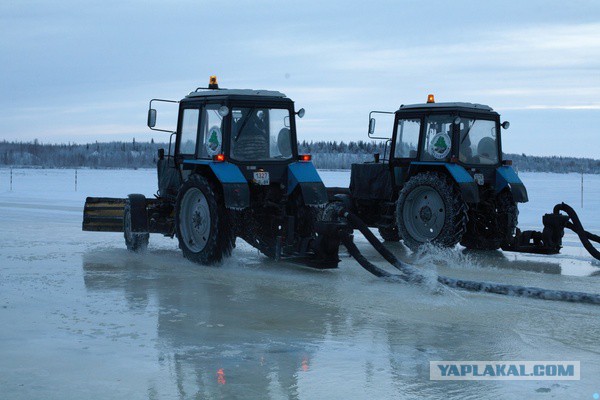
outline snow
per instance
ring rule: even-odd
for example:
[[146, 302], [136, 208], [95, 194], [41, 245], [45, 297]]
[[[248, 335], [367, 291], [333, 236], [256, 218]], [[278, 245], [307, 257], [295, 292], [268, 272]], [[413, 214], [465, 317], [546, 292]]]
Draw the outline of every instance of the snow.
[[[155, 170], [78, 170], [75, 192], [75, 170], [13, 169], [13, 188], [10, 192], [10, 170], [0, 169], [0, 398], [20, 399], [173, 398], [472, 398], [589, 398], [598, 391], [600, 307], [460, 292], [448, 289], [438, 293], [431, 289], [384, 282], [366, 273], [344, 253], [339, 270], [318, 271], [269, 260], [238, 239], [233, 256], [219, 267], [200, 267], [183, 259], [175, 241], [153, 234], [148, 253], [140, 255], [126, 252], [121, 234], [81, 232], [81, 214], [86, 195], [123, 197], [132, 192], [151, 196], [156, 190]], [[465, 254], [460, 249], [432, 250], [413, 256], [401, 243], [388, 246], [395, 254], [429, 272], [469, 279], [599, 293], [598, 270], [572, 233], [567, 233], [561, 256], [539, 256], [507, 253]], [[429, 380], [429, 360], [580, 360], [582, 380], [554, 382], [438, 382]], [[580, 207], [581, 175], [521, 173], [531, 201], [520, 206], [520, 226], [525, 229], [541, 229], [541, 216], [562, 200], [575, 207], [587, 229], [600, 233], [600, 175], [584, 175], [584, 209]], [[348, 186], [349, 171], [319, 171], [327, 186]], [[386, 266], [358, 233], [355, 242], [371, 261]]]

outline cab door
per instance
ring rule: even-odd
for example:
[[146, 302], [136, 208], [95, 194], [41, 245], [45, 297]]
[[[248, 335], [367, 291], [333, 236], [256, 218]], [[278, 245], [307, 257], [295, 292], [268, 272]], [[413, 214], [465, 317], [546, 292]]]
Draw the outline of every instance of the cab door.
[[225, 147], [227, 144], [227, 124], [229, 111], [226, 113], [222, 111], [223, 102], [216, 102], [212, 103], [208, 102], [202, 105], [200, 119], [200, 125], [196, 155], [196, 159], [206, 159], [211, 160], [218, 154], [225, 154]]
[[194, 159], [196, 156], [196, 152], [198, 141], [198, 136], [200, 121], [201, 104], [196, 103], [192, 104], [182, 104], [180, 108], [178, 128], [177, 131], [177, 137], [175, 149], [175, 158], [177, 165], [182, 165], [185, 159]]
[[411, 163], [419, 159], [421, 151], [420, 141], [422, 128], [422, 116], [418, 114], [407, 114], [397, 117], [395, 125], [393, 138], [395, 138], [391, 149], [392, 155], [390, 162], [393, 172], [394, 182], [397, 187], [402, 187], [407, 177], [409, 168]]

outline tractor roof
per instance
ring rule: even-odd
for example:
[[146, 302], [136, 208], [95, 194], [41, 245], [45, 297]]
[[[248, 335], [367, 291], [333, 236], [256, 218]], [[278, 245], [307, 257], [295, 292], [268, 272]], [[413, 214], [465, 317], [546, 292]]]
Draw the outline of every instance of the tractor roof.
[[278, 91], [246, 89], [211, 89], [200, 88], [186, 96], [186, 99], [192, 99], [204, 97], [226, 97], [249, 98], [259, 98], [284, 99], [289, 100], [286, 95]]
[[408, 111], [436, 110], [441, 109], [456, 109], [472, 111], [480, 112], [482, 111], [493, 112], [494, 110], [489, 106], [480, 104], [463, 102], [447, 102], [445, 103], [425, 103], [405, 105], [401, 105], [397, 112]]

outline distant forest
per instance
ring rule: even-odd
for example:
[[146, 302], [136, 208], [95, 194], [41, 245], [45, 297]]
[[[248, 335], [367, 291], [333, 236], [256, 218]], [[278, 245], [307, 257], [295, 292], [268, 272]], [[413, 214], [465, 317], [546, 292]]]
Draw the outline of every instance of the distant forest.
[[[157, 150], [161, 148], [167, 149], [169, 144], [150, 142], [100, 142], [85, 144], [41, 144], [37, 140], [32, 142], [0, 142], [0, 166], [56, 168], [144, 168], [156, 166]], [[384, 142], [342, 142], [330, 141], [308, 142], [304, 141], [299, 143], [299, 152], [312, 155], [315, 166], [321, 169], [349, 169], [351, 164], [372, 160], [374, 153], [384, 154]], [[564, 173], [574, 172], [579, 173], [600, 174], [600, 160], [570, 157], [545, 157], [520, 154], [505, 154], [504, 158], [513, 160], [513, 166], [519, 171], [549, 172]]]

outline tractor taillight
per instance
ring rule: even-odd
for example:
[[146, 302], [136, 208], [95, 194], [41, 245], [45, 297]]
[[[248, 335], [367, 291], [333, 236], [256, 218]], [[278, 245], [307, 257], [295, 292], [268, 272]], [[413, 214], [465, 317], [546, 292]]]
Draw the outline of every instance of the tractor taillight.
[[433, 94], [429, 94], [427, 98], [427, 103], [435, 103], [434, 95]]
[[224, 162], [225, 160], [225, 155], [223, 154], [217, 154], [213, 156], [213, 161], [216, 162]]
[[507, 166], [512, 166], [513, 162], [512, 160], [503, 160], [502, 163], [502, 165]]
[[305, 154], [303, 155], [299, 155], [297, 160], [307, 162], [311, 161], [312, 158], [311, 155]]

